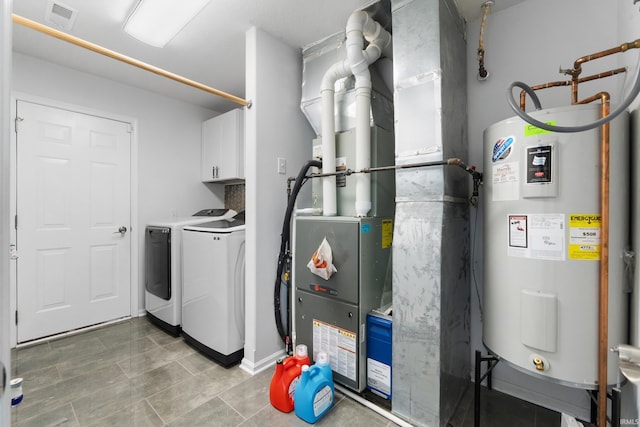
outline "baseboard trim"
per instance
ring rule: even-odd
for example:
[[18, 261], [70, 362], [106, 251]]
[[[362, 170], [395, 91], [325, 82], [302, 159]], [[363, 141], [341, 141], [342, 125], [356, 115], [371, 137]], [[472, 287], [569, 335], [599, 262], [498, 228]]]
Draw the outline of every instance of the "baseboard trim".
[[282, 349], [266, 357], [259, 361], [253, 362], [247, 359], [246, 355], [242, 360], [239, 368], [253, 376], [258, 374], [275, 365], [276, 360], [282, 357], [286, 356], [284, 349]]

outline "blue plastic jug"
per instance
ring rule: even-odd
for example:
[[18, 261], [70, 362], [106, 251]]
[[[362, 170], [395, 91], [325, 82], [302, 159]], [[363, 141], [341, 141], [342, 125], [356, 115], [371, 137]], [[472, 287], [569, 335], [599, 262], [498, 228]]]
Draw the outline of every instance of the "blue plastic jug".
[[332, 369], [330, 365], [328, 356], [326, 352], [319, 352], [316, 361], [315, 366], [319, 367], [327, 380], [328, 380], [333, 393], [335, 396], [335, 391], [333, 379], [333, 374]]
[[303, 365], [300, 380], [296, 388], [294, 398], [296, 415], [306, 422], [312, 424], [318, 421], [321, 417], [325, 415], [332, 406], [334, 401], [334, 387], [332, 377], [329, 380], [326, 375], [326, 367], [317, 365], [310, 366]]

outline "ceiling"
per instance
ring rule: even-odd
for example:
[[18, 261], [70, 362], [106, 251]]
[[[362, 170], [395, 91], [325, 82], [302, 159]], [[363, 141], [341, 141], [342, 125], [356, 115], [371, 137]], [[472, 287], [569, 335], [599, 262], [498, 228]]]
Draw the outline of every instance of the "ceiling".
[[[213, 0], [165, 48], [156, 48], [144, 44], [122, 32], [122, 25], [137, 0], [59, 0], [63, 5], [78, 11], [77, 18], [72, 28], [66, 32], [74, 36], [241, 98], [245, 98], [245, 32], [254, 25], [293, 47], [300, 48], [342, 30], [350, 13], [376, 2], [370, 0]], [[23, 53], [79, 70], [145, 89], [221, 112], [237, 108], [236, 104], [210, 94], [103, 56], [19, 25], [14, 25], [13, 36], [14, 51]], [[44, 20], [49, 0], [13, 0], [13, 13], [49, 26], [54, 26]], [[479, 18], [485, 0], [454, 0], [463, 17], [469, 22]], [[503, 9], [525, 0], [495, 0], [492, 10]]]

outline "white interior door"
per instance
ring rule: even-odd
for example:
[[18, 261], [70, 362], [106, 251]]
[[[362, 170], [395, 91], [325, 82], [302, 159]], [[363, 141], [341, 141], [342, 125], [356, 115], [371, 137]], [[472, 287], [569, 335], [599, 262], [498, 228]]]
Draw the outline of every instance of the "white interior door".
[[17, 106], [17, 247], [19, 255], [17, 262], [17, 342], [23, 342], [130, 315], [130, 148], [131, 140], [130, 125], [123, 122], [19, 100]]

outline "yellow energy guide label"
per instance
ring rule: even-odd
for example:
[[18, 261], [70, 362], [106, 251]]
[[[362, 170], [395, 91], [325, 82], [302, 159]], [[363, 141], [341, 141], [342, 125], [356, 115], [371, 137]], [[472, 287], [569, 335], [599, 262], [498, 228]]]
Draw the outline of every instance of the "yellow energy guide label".
[[568, 258], [578, 260], [599, 260], [601, 251], [601, 214], [569, 214], [569, 237]]

